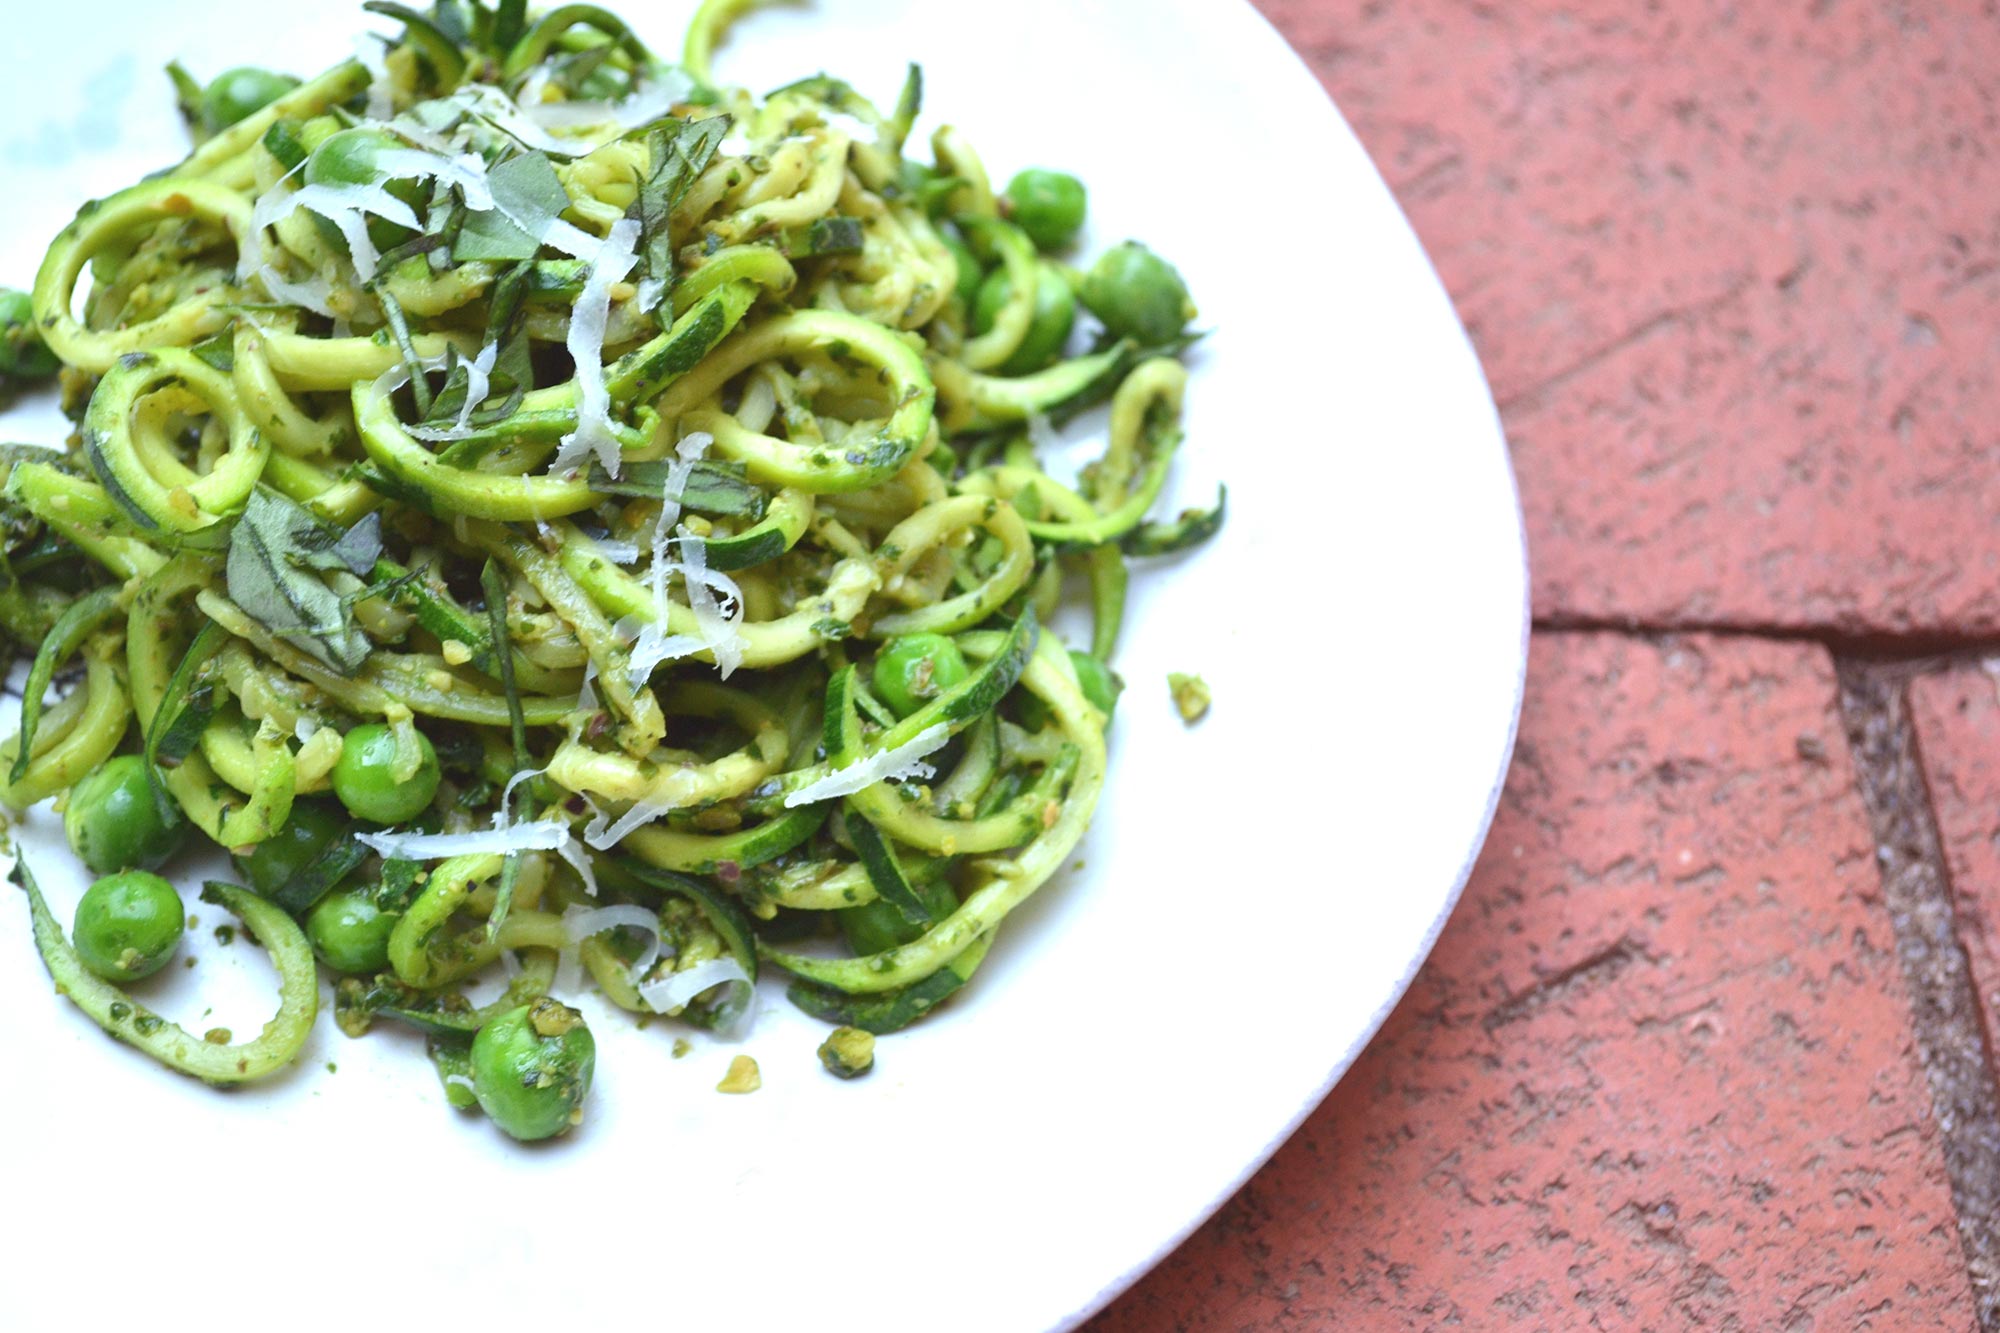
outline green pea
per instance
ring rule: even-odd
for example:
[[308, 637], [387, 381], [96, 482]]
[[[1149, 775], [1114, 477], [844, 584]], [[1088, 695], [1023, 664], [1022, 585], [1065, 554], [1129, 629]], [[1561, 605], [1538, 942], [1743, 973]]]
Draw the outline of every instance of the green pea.
[[476, 1033], [471, 1051], [474, 1092], [481, 1108], [505, 1132], [516, 1139], [533, 1141], [557, 1135], [580, 1121], [582, 1104], [591, 1086], [595, 1056], [594, 1041], [580, 1013], [556, 1000], [546, 997], [494, 1017]]
[[1093, 655], [1077, 650], [1071, 650], [1069, 656], [1077, 676], [1081, 691], [1085, 698], [1109, 718], [1125, 683], [1104, 663]]
[[985, 272], [976, 255], [960, 236], [944, 233], [940, 238], [953, 257], [956, 267], [955, 293], [967, 309], [971, 310], [976, 302]]
[[[923, 933], [924, 928], [910, 923], [899, 908], [885, 900], [879, 898], [858, 906], [840, 909], [836, 914], [844, 937], [851, 951], [858, 957], [879, 953], [910, 943]], [[915, 885], [918, 896], [935, 920], [942, 920], [957, 908], [957, 900], [949, 886], [940, 881]]]
[[211, 135], [236, 124], [299, 86], [299, 80], [292, 76], [260, 68], [247, 66], [230, 69], [219, 75], [206, 86], [201, 97], [201, 120]]
[[879, 651], [871, 676], [876, 694], [899, 718], [911, 715], [927, 702], [968, 678], [969, 669], [961, 651], [951, 639], [937, 634], [912, 634], [891, 638]]
[[1100, 256], [1081, 284], [1080, 297], [1113, 335], [1131, 337], [1145, 345], [1156, 346], [1176, 338], [1197, 313], [1184, 282], [1174, 267], [1137, 242], [1127, 241]]
[[270, 837], [257, 844], [248, 855], [235, 857], [235, 864], [253, 890], [265, 897], [272, 897], [316, 859], [334, 838], [343, 834], [349, 822], [330, 803], [300, 799], [294, 803], [286, 823]]
[[115, 982], [138, 980], [159, 971], [174, 955], [185, 928], [185, 913], [181, 899], [171, 884], [151, 872], [132, 870], [104, 876], [92, 884], [79, 901], [73, 924], [73, 943], [84, 965], [97, 976]]
[[1072, 174], [1031, 167], [1016, 174], [1003, 193], [1008, 218], [1021, 228], [1045, 252], [1057, 250], [1069, 244], [1083, 224], [1087, 206], [1087, 192], [1082, 182]]
[[305, 922], [308, 938], [320, 956], [335, 971], [353, 974], [368, 974], [382, 971], [388, 964], [388, 944], [401, 914], [382, 911], [368, 892], [343, 890], [328, 894], [315, 905]]
[[[1060, 356], [1073, 326], [1075, 315], [1075, 296], [1060, 274], [1047, 265], [1037, 265], [1035, 307], [1029, 330], [1013, 354], [998, 368], [1002, 375], [1024, 375], [1042, 369]], [[1009, 300], [1013, 291], [1005, 266], [996, 268], [982, 282], [974, 305], [974, 334], [988, 332], [998, 312]]]
[[37, 379], [53, 375], [60, 367], [60, 361], [41, 339], [29, 294], [10, 288], [0, 288], [0, 374], [21, 379]]
[[[384, 152], [401, 148], [402, 144], [386, 131], [358, 127], [339, 130], [320, 141], [307, 158], [303, 174], [307, 183], [335, 186], [383, 184], [390, 194], [419, 211], [427, 198], [424, 184], [412, 179], [384, 179], [380, 159]], [[388, 249], [409, 235], [408, 229], [378, 218], [369, 221], [368, 233], [378, 249]], [[340, 236], [336, 228], [330, 235]]]
[[376, 183], [383, 175], [378, 159], [382, 153], [400, 146], [397, 140], [386, 131], [364, 128], [349, 128], [331, 134], [314, 147], [303, 171], [307, 184], [330, 185], [368, 185]]
[[396, 735], [388, 725], [376, 723], [357, 727], [345, 734], [341, 754], [331, 773], [331, 786], [341, 802], [355, 817], [380, 824], [394, 824], [411, 820], [429, 806], [440, 785], [441, 773], [436, 753], [429, 739], [416, 731], [420, 758], [413, 772], [399, 773], [399, 748]]
[[156, 869], [178, 849], [187, 825], [168, 811], [163, 812], [148, 781], [144, 759], [135, 754], [115, 757], [77, 782], [70, 792], [64, 815], [65, 831], [72, 849], [90, 870], [100, 875], [123, 869]]

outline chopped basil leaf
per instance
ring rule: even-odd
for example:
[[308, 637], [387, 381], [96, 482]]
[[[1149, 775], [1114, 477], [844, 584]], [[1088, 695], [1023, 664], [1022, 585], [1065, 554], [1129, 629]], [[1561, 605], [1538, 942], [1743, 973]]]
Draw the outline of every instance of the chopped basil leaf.
[[[678, 498], [683, 508], [707, 514], [755, 518], [761, 518], [766, 507], [763, 491], [745, 480], [741, 465], [704, 461], [694, 463]], [[663, 498], [673, 463], [667, 460], [626, 462], [616, 479], [596, 465], [590, 471], [590, 488], [597, 493], [657, 499]]]
[[431, 390], [420, 359], [417, 354], [404, 312], [400, 304], [391, 294], [385, 285], [377, 283], [374, 289], [385, 318], [388, 330], [400, 354], [419, 413], [428, 413], [431, 407]]
[[639, 221], [641, 232], [638, 250], [640, 277], [670, 284], [674, 269], [669, 227], [670, 215], [690, 185], [708, 166], [732, 121], [726, 115], [685, 122], [667, 120], [649, 130], [646, 137], [650, 158], [650, 168], [627, 215]]
[[533, 259], [540, 248], [540, 234], [571, 205], [569, 199], [547, 156], [533, 151], [516, 156], [490, 169], [486, 180], [496, 203], [495, 209], [467, 211], [453, 247], [455, 261], [484, 260], [509, 262]]
[[218, 371], [230, 373], [234, 368], [233, 336], [227, 331], [192, 346], [189, 350], [206, 363]]
[[863, 247], [864, 236], [862, 224], [856, 217], [832, 216], [804, 225], [786, 229], [782, 234], [782, 251], [789, 258], [803, 258], [826, 255], [859, 253]]
[[363, 575], [372, 569], [381, 552], [379, 517], [372, 513], [345, 532], [325, 527], [301, 506], [273, 492], [254, 491], [231, 535], [225, 569], [228, 594], [251, 617], [330, 666], [349, 672], [359, 669], [371, 650], [367, 639], [354, 625], [350, 603], [326, 584], [316, 571], [340, 569]]

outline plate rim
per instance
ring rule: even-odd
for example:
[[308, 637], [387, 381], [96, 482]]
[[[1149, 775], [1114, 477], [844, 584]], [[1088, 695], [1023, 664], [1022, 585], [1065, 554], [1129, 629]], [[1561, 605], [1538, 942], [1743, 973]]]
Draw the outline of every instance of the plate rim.
[[1478, 375], [1492, 437], [1506, 464], [1502, 469], [1513, 519], [1513, 560], [1521, 588], [1509, 719], [1474, 837], [1455, 872], [1454, 879], [1396, 984], [1337, 1058], [1329, 1072], [1209, 1202], [1140, 1261], [1118, 1275], [1051, 1327], [1055, 1333], [1070, 1333], [1105, 1309], [1173, 1255], [1191, 1236], [1223, 1209], [1271, 1160], [1327, 1098], [1382, 1029], [1426, 963], [1456, 908], [1487, 842], [1511, 769], [1524, 703], [1533, 623], [1529, 552], [1518, 478], [1512, 465], [1504, 425], [1483, 364], [1450, 292], [1406, 210], [1333, 96], [1298, 51], [1253, 0], [1238, 0], [1239, 10], [1251, 16], [1261, 42], [1280, 51], [1293, 76], [1309, 79], [1335, 125], [1362, 146], [1363, 156], [1414, 247], [1422, 255], [1428, 277], [1451, 314], [1455, 337]]

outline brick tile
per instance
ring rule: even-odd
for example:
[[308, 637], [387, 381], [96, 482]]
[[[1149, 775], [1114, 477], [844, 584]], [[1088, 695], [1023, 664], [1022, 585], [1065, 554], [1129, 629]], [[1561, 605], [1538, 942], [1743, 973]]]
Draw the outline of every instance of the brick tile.
[[1911, 720], [1915, 726], [1922, 769], [1947, 862], [1959, 939], [1966, 950], [1990, 1048], [2000, 1031], [2000, 692], [2000, 679], [1985, 669], [1968, 666], [1913, 681], [1908, 692]]
[[1493, 833], [1462, 904], [1414, 987], [1346, 1080], [1268, 1167], [1173, 1257], [1110, 1310], [1094, 1330], [1523, 1327], [1835, 1329], [1971, 1328], [1971, 1295], [1864, 814], [1846, 758], [1829, 659], [1817, 647], [1698, 637], [1658, 644], [1609, 634], [1553, 634], [1536, 638], [1520, 750]]
[[1326, 82], [1409, 211], [1481, 350], [1513, 444], [1529, 527], [1535, 604], [1541, 616], [1618, 624], [1834, 627], [1853, 632], [2000, 632], [2000, 153], [2000, 26], [1991, 0], [1888, 5], [1583, 5], [1567, 0], [1490, 4], [1451, 0], [1259, 0]]

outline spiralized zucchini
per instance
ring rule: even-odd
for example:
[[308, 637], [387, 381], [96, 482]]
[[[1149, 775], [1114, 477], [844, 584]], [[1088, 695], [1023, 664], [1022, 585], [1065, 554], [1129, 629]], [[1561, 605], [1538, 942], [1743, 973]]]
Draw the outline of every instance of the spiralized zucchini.
[[[1127, 550], [1160, 555], [1212, 534], [1221, 510], [1149, 524], [1178, 447], [1189, 304], [1173, 269], [1134, 246], [1087, 278], [1061, 259], [1084, 199], [1072, 178], [1029, 172], [998, 194], [964, 133], [937, 130], [928, 164], [908, 152], [923, 89], [917, 69], [888, 111], [825, 75], [759, 97], [717, 81], [710, 64], [743, 0], [708, 0], [672, 64], [604, 9], [452, 2], [423, 13], [375, 3], [403, 32], [317, 78], [237, 81], [277, 96], [261, 108], [202, 99], [201, 143], [181, 165], [83, 207], [42, 261], [31, 305], [80, 427], [66, 450], [0, 452], [8, 636], [39, 648], [22, 735], [0, 745], [8, 805], [58, 796], [119, 753], [143, 755], [160, 813], [229, 851], [253, 890], [211, 888], [274, 952], [283, 978], [280, 1013], [251, 1045], [215, 1048], [176, 1029], [83, 965], [28, 877], [36, 943], [64, 990], [122, 1039], [189, 1075], [236, 1082], [282, 1069], [302, 1047], [317, 1004], [307, 940], [335, 970], [338, 1019], [352, 1033], [385, 1016], [428, 1031], [455, 1105], [470, 1103], [471, 1036], [506, 1007], [590, 980], [612, 1005], [718, 1028], [744, 1015], [760, 964], [791, 975], [793, 1000], [830, 1021], [888, 1033], [963, 987], [1012, 910], [1059, 872], [1084, 832], [1104, 783]], [[1070, 484], [1043, 468], [1047, 423], [1109, 401], [1105, 453]], [[319, 933], [328, 894], [356, 895], [384, 933], [372, 966]], [[1075, 572], [1096, 618], [1088, 652], [1066, 650], [1047, 626]], [[458, 988], [496, 968], [514, 977], [504, 1001], [475, 1010]], [[544, 1038], [575, 1026], [538, 1007]], [[1079, 298], [1102, 321], [1072, 328]]]

